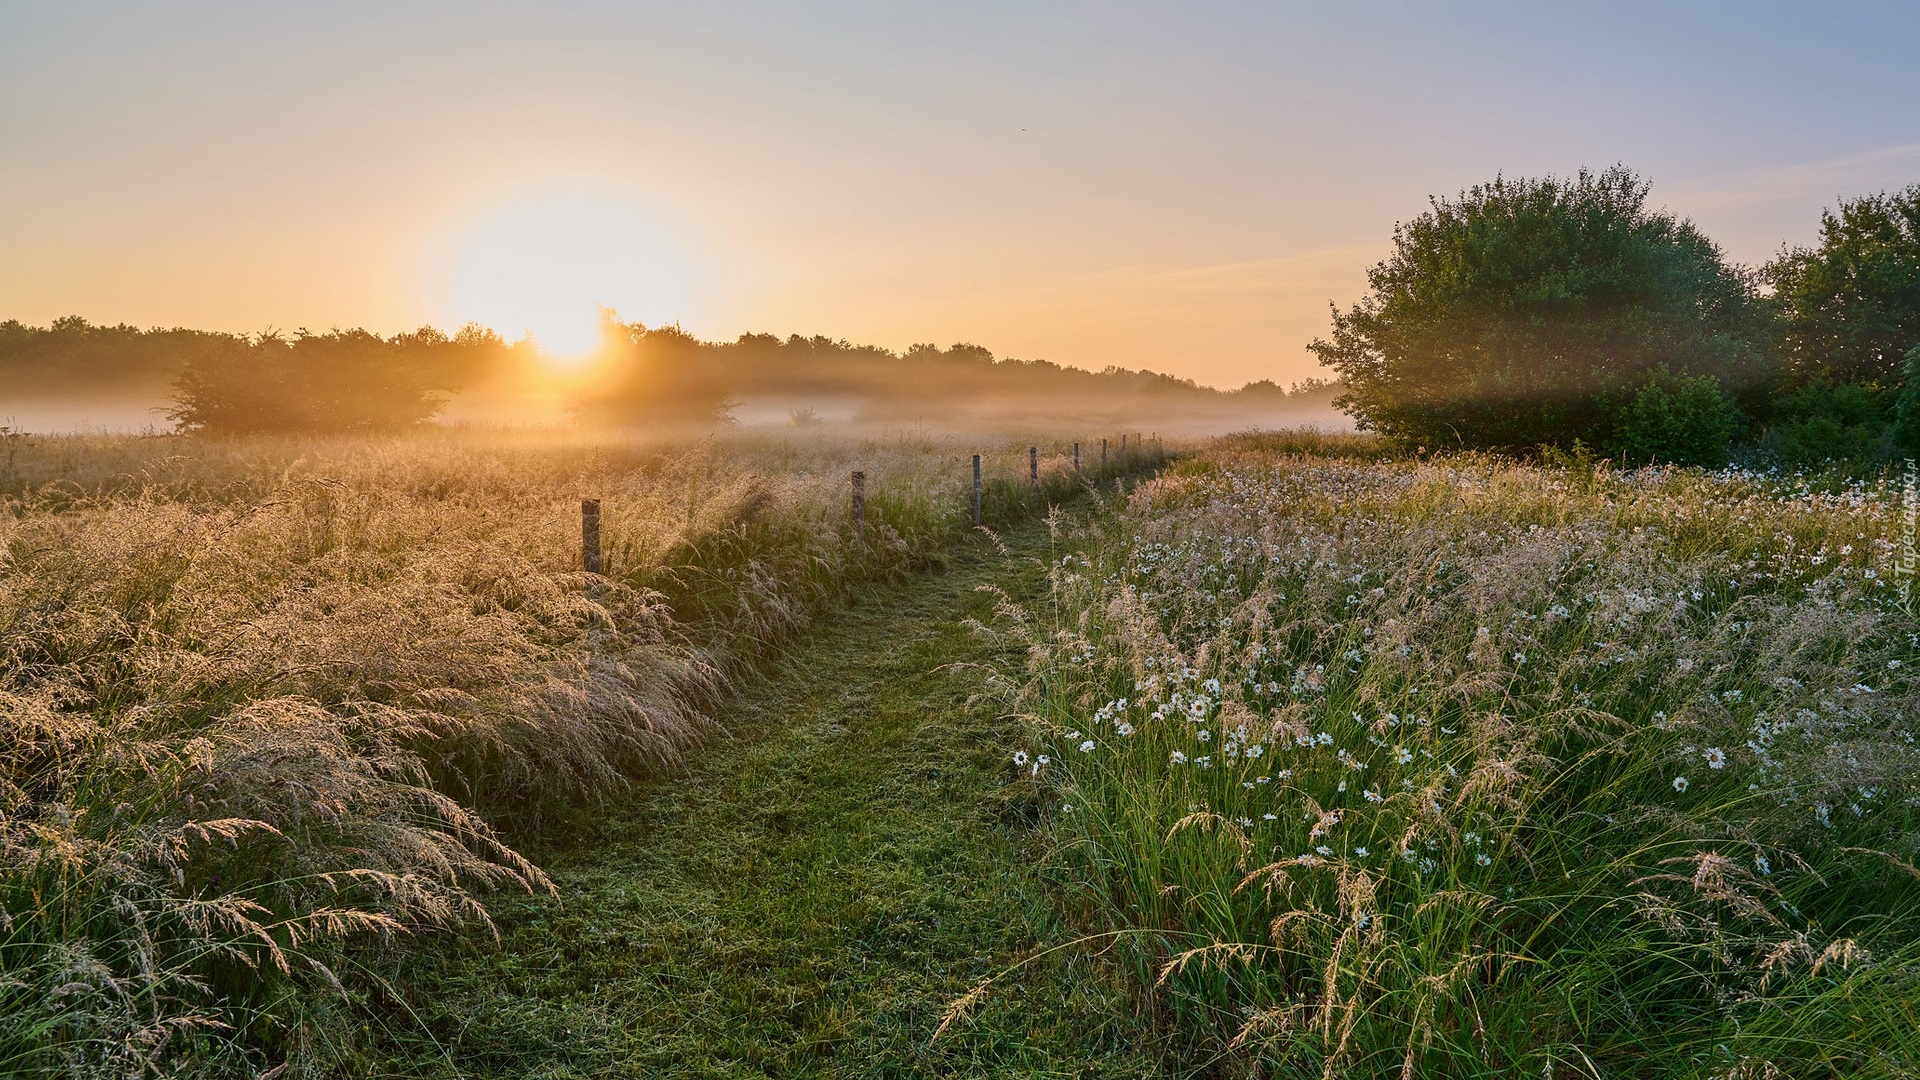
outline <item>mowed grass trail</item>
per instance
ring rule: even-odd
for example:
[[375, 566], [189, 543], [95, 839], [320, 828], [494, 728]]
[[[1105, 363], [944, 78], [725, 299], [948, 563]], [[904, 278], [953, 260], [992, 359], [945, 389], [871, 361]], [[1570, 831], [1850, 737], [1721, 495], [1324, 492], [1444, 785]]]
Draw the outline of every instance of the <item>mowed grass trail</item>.
[[991, 613], [990, 583], [1025, 598], [1039, 595], [1049, 535], [1036, 526], [1006, 537], [1005, 555], [984, 545], [956, 557], [950, 570], [875, 591], [796, 642], [785, 658], [718, 717], [730, 733], [694, 755], [690, 772], [640, 786], [617, 804], [549, 827], [528, 852], [555, 877], [561, 897], [495, 902], [502, 943], [412, 945], [377, 966], [397, 996], [366, 1003], [387, 1024], [350, 1047], [314, 1048], [352, 1073], [431, 1076], [648, 1077], [1162, 1076], [1179, 1072], [1127, 980], [1081, 945], [1056, 952], [999, 981], [968, 1020], [929, 1044], [948, 1003], [1012, 964], [1077, 936], [1061, 924], [1034, 867], [1038, 840], [1006, 793], [1018, 724], [969, 701], [980, 674], [954, 666], [990, 660], [998, 647], [962, 623]]

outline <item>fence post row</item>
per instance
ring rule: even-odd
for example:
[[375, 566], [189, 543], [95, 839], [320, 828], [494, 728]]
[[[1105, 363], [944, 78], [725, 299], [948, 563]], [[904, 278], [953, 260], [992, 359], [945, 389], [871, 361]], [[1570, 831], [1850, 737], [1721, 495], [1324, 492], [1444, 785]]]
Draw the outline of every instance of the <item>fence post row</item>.
[[601, 505], [599, 499], [583, 499], [581, 503], [583, 564], [586, 572], [596, 574], [602, 573], [602, 564], [600, 538]]
[[982, 521], [982, 486], [981, 457], [978, 453], [972, 456], [972, 520], [975, 527], [980, 526]]
[[856, 470], [851, 473], [851, 508], [855, 540], [864, 539], [865, 484], [866, 476], [865, 472]]

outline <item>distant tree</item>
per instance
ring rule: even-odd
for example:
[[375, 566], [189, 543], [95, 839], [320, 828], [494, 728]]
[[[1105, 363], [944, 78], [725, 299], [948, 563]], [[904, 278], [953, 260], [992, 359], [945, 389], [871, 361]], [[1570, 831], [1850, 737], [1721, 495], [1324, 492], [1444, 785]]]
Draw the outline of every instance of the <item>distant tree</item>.
[[390, 431], [418, 424], [438, 413], [451, 386], [438, 374], [431, 351], [447, 343], [444, 338], [397, 337], [390, 341], [361, 329], [314, 334], [303, 329], [290, 339], [272, 330], [249, 338], [219, 338], [202, 343], [189, 358], [175, 382], [174, 404], [167, 412], [183, 432], [244, 433], [312, 431], [351, 432]]
[[607, 311], [602, 318], [602, 346], [599, 359], [607, 375], [602, 385], [579, 401], [577, 411], [584, 417], [612, 424], [633, 425], [732, 422], [732, 411], [737, 403], [731, 395], [726, 374], [716, 362], [714, 348], [675, 326], [648, 329], [640, 323], [624, 324]]
[[1433, 198], [1428, 212], [1395, 228], [1393, 254], [1369, 271], [1370, 293], [1344, 315], [1335, 308], [1332, 335], [1309, 346], [1347, 385], [1336, 403], [1355, 415], [1360, 425], [1404, 442], [1527, 452], [1543, 445], [1613, 445], [1635, 401], [1661, 366], [1678, 377], [1713, 376], [1720, 389], [1749, 400], [1763, 393], [1772, 373], [1765, 348], [1770, 326], [1750, 276], [1724, 263], [1720, 250], [1691, 223], [1646, 207], [1647, 185], [1621, 165], [1596, 175], [1584, 170], [1572, 179], [1495, 179], [1451, 199]]
[[1823, 211], [1818, 245], [1786, 249], [1763, 270], [1782, 324], [1785, 361], [1789, 375], [1799, 383], [1820, 377], [1887, 389], [1902, 381], [1901, 364], [1908, 351], [1920, 345], [1920, 183], [1899, 191], [1841, 201], [1838, 211]]
[[99, 325], [79, 316], [64, 316], [45, 327], [27, 326], [14, 319], [0, 324], [0, 387], [24, 395], [76, 398], [145, 397], [161, 390], [178, 374], [187, 356], [204, 343], [230, 335], [180, 329], [142, 329], [128, 325]]

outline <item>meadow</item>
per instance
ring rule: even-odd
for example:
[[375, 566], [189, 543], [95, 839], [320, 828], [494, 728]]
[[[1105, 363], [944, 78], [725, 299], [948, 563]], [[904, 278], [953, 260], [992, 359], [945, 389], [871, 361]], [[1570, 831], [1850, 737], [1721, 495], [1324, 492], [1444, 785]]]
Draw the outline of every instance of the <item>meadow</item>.
[[[1585, 456], [1395, 455], [1369, 437], [1277, 432], [1101, 460], [1092, 437], [1075, 472], [1069, 442], [828, 428], [671, 439], [505, 429], [428, 429], [393, 437], [30, 437], [0, 450], [0, 1072], [76, 1075], [564, 1075], [757, 1072], [1275, 1076], [1911, 1076], [1920, 1070], [1920, 731], [1898, 476], [1614, 468]], [[603, 574], [582, 570], [580, 499], [601, 499]], [[970, 453], [984, 452], [983, 531], [972, 527]], [[852, 470], [867, 473], [865, 530], [849, 520]]]
[[[1623, 472], [1565, 456], [1557, 468], [1474, 454], [1388, 459], [1364, 439], [1294, 435], [1234, 437], [1181, 461], [1083, 530], [1076, 550], [1055, 556], [1044, 600], [1004, 604], [992, 628], [1025, 650], [984, 686], [1030, 728], [1006, 764], [1052, 839], [1047, 869], [1087, 948], [1122, 955], [1171, 1025], [1206, 1035], [1224, 1076], [1911, 1076], [1920, 1071], [1920, 798], [1914, 667], [1920, 636], [1896, 562], [1903, 524], [1890, 482], [1657, 468]], [[950, 1025], [997, 988], [987, 982], [955, 1006]]]
[[[554, 882], [515, 848], [557, 813], [613, 798], [636, 778], [674, 771], [719, 731], [712, 710], [821, 613], [868, 586], [935, 567], [973, 536], [967, 455], [979, 445], [936, 434], [732, 434], [674, 441], [555, 432], [441, 429], [389, 437], [10, 437], [0, 460], [0, 941], [0, 1071], [123, 1076], [254, 1072], [344, 990], [340, 955], [354, 943], [488, 932], [491, 895], [552, 892]], [[986, 444], [985, 524], [1003, 527], [1158, 459], [1140, 451], [1074, 472], [1068, 444], [1044, 444], [1039, 486], [1028, 487], [1026, 441], [998, 437]], [[580, 499], [601, 499], [604, 573], [581, 570]], [[848, 474], [867, 473], [866, 527], [856, 535], [849, 519]]]

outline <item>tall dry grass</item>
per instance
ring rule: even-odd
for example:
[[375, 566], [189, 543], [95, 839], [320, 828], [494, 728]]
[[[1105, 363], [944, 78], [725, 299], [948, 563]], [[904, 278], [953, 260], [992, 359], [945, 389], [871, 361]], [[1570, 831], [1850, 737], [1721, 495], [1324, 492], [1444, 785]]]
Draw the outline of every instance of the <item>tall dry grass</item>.
[[1132, 943], [1143, 975], [1181, 1021], [1213, 1033], [1222, 1056], [1252, 1076], [1910, 1076], [1920, 1071], [1920, 812], [1920, 684], [1913, 678], [1920, 631], [1888, 576], [1899, 522], [1887, 489], [1743, 474], [1553, 470], [1476, 457], [1386, 462], [1248, 438], [1223, 444], [1148, 484], [1054, 567], [1048, 607], [1008, 613], [1003, 629], [1027, 642], [1028, 666], [999, 685], [1035, 728], [1014, 762], [1059, 840], [1053, 868], [1088, 929]]
[[[849, 588], [929, 564], [969, 531], [965, 443], [933, 435], [812, 438], [743, 435], [677, 443], [516, 432], [432, 432], [384, 440], [69, 438], [10, 443], [0, 512], [0, 1070], [110, 1075], [237, 1070], [264, 1064], [340, 978], [337, 942], [455, 925], [486, 932], [486, 892], [553, 888], [489, 823], [533, 821], [555, 801], [606, 797], [635, 775], [673, 765], [714, 729], [707, 710], [731, 682]], [[1043, 494], [1024, 490], [1025, 450], [997, 446], [990, 520], [1004, 521], [1105, 477], [1069, 477], [1055, 454]], [[594, 578], [579, 570], [579, 498], [602, 499], [606, 572]], [[866, 533], [856, 542], [847, 520], [847, 473], [857, 466], [870, 474]]]

